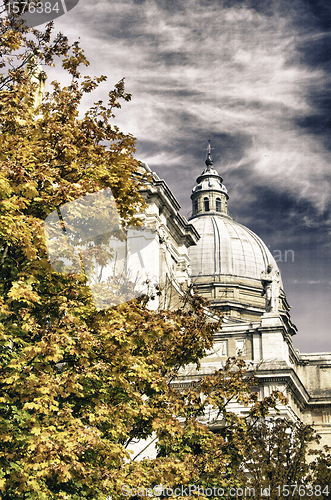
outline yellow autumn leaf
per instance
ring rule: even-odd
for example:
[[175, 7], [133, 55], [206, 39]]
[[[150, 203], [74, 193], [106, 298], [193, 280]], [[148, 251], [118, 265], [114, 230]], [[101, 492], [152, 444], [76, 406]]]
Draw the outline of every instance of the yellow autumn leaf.
[[34, 198], [38, 196], [37, 183], [35, 182], [29, 182], [31, 183], [27, 183], [24, 188], [24, 195], [28, 198]]
[[34, 291], [32, 285], [22, 280], [13, 283], [8, 295], [9, 298], [14, 301], [24, 302], [31, 306], [34, 303], [40, 304], [41, 300], [37, 292]]
[[31, 434], [38, 436], [41, 432], [41, 428], [39, 427], [34, 427], [30, 430]]

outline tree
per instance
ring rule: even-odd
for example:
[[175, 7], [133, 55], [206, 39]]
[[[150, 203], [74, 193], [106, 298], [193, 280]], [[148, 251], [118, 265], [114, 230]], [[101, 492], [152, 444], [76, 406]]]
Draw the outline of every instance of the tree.
[[242, 484], [248, 496], [263, 500], [267, 497], [272, 498], [280, 498], [289, 497], [297, 500], [302, 499], [316, 498], [327, 499], [330, 495], [331, 462], [330, 447], [326, 446], [319, 448], [320, 437], [312, 426], [305, 424], [300, 421], [291, 421], [285, 418], [276, 418], [268, 417], [261, 420], [256, 424], [252, 426], [249, 435], [249, 439], [245, 441], [245, 448], [242, 459], [236, 471], [238, 482]]
[[309, 463], [309, 473], [307, 479], [307, 481], [312, 487], [314, 494], [323, 500], [325, 500], [330, 496], [331, 482], [331, 456], [330, 452], [331, 450], [329, 446], [324, 446], [323, 449], [315, 450], [314, 449], [310, 451], [310, 454], [314, 456], [313, 460]]
[[[28, 28], [21, 19], [19, 14], [16, 15], [12, 13], [10, 17], [6, 16], [7, 12], [6, 7], [9, 0], [5, 0], [0, 7], [1, 37], [1, 53], [0, 68], [3, 72], [0, 75], [0, 91], [5, 90], [16, 90], [18, 83], [28, 82], [28, 75], [26, 71], [31, 55], [35, 55], [47, 65], [54, 66], [54, 57], [68, 55], [69, 46], [67, 37], [60, 33], [51, 42], [52, 23], [48, 24], [46, 30], [42, 32], [38, 30]], [[30, 0], [25, 5], [26, 9], [30, 3]], [[31, 38], [29, 34], [33, 35]]]
[[[198, 382], [182, 393], [173, 389], [172, 384], [180, 368], [191, 362], [199, 366], [199, 361], [213, 344], [213, 333], [219, 328], [219, 322], [210, 320], [204, 300], [189, 293], [182, 307], [176, 311], [151, 311], [146, 306], [151, 297], [142, 296], [130, 301], [118, 300], [116, 307], [97, 311], [88, 282], [87, 266], [79, 272], [63, 273], [54, 269], [49, 261], [44, 230], [45, 219], [66, 204], [93, 193], [111, 188], [124, 229], [137, 222], [135, 215], [145, 207], [139, 189], [141, 180], [134, 175], [139, 163], [133, 158], [135, 141], [133, 137], [122, 133], [112, 122], [120, 100], [130, 101], [122, 80], [110, 91], [108, 105], [99, 100], [80, 119], [79, 105], [84, 94], [92, 92], [106, 77], [81, 77], [79, 67], [88, 63], [78, 43], [70, 45], [62, 33], [52, 40], [52, 24], [47, 25], [45, 32], [26, 28], [18, 17], [1, 18], [0, 39], [1, 46], [0, 111], [1, 142], [0, 147], [0, 363], [0, 431], [2, 447], [0, 453], [0, 488], [3, 499], [98, 499], [123, 497], [123, 488], [149, 487], [157, 484], [174, 485], [196, 481], [236, 483], [232, 469], [243, 457], [243, 441], [249, 437], [250, 423], [226, 410], [233, 397], [250, 406], [250, 418], [257, 418], [266, 414], [268, 407], [276, 405], [278, 393], [260, 403], [250, 391], [251, 380], [246, 377], [243, 363], [232, 360], [219, 372]], [[35, 106], [35, 85], [27, 72], [31, 51], [36, 61], [48, 65], [57, 56], [62, 57], [62, 65], [72, 76], [71, 85], [62, 88], [58, 82], [52, 82], [53, 92], [45, 94], [41, 105]], [[143, 439], [154, 434], [158, 437], [158, 459], [140, 461], [130, 458], [130, 445], [134, 439]], [[201, 421], [208, 407], [215, 409], [222, 424], [218, 432]], [[99, 258], [86, 240], [85, 250], [91, 249], [91, 260]], [[120, 276], [117, 286], [113, 281], [117, 295], [123, 293]], [[100, 257], [103, 262], [112, 257], [110, 250]], [[107, 240], [98, 243], [105, 249]]]
[[[176, 415], [182, 418], [183, 423], [181, 429], [174, 433], [172, 429], [164, 429], [159, 434], [159, 457], [170, 457], [183, 463], [188, 474], [188, 479], [191, 485], [199, 485], [202, 489], [202, 495], [208, 488], [211, 493], [205, 496], [221, 498], [228, 496], [230, 488], [244, 487], [247, 483], [247, 477], [238, 474], [245, 457], [255, 426], [260, 420], [265, 418], [272, 407], [277, 414], [278, 410], [276, 405], [280, 402], [284, 404], [286, 400], [282, 394], [276, 391], [269, 397], [259, 400], [257, 392], [252, 392], [252, 387], [256, 385], [255, 372], [249, 372], [243, 359], [229, 358], [223, 368], [211, 375], [202, 378], [185, 391], [180, 399], [176, 409]], [[243, 407], [249, 408], [245, 417], [236, 414], [230, 409], [233, 402], [241, 403]], [[215, 495], [214, 487], [220, 491]]]
[[313, 428], [299, 421], [295, 422], [282, 418], [273, 419], [268, 418], [252, 428], [249, 444], [245, 451], [245, 458], [241, 464], [238, 473], [250, 488], [254, 488], [255, 494], [254, 498], [264, 498], [268, 496], [287, 496], [287, 489], [290, 496], [295, 499], [308, 498], [310, 481], [308, 477], [311, 469], [309, 462], [309, 451], [312, 445], [318, 443], [319, 438]]

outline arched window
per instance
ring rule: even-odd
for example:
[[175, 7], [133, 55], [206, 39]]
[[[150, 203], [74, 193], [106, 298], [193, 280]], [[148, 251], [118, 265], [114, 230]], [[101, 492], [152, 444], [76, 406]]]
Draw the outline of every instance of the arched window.
[[216, 198], [216, 210], [217, 212], [221, 212], [221, 202], [220, 198]]
[[193, 209], [194, 214], [196, 214], [198, 211], [198, 200], [194, 200]]
[[204, 208], [206, 212], [210, 210], [209, 205], [209, 199], [210, 198], [206, 197], [204, 199]]

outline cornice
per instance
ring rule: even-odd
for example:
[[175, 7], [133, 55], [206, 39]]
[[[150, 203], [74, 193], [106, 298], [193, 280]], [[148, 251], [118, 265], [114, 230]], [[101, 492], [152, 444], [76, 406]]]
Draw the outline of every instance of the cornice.
[[194, 245], [196, 245], [201, 236], [192, 224], [188, 222], [186, 218], [180, 214], [178, 212], [181, 207], [179, 203], [164, 180], [156, 180], [154, 177], [152, 183], [147, 184], [141, 188], [141, 192], [147, 194], [147, 201], [155, 197], [157, 199], [157, 203], [162, 212], [166, 212], [167, 223], [175, 232], [180, 240], [185, 243], [187, 247]]

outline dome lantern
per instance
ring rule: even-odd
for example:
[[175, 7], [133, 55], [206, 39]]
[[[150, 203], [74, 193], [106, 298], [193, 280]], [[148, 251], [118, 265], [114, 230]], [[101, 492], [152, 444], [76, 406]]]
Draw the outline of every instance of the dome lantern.
[[200, 176], [196, 179], [197, 185], [193, 188], [191, 197], [192, 203], [192, 218], [195, 217], [207, 214], [216, 214], [228, 217], [227, 210], [227, 201], [229, 197], [227, 193], [227, 190], [223, 183], [223, 179], [213, 167], [214, 163], [211, 154], [211, 149], [210, 141], [208, 141], [207, 155], [205, 162], [206, 167], [202, 172]]

